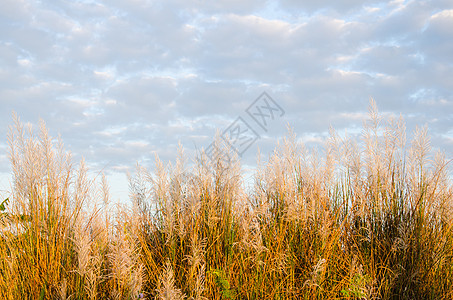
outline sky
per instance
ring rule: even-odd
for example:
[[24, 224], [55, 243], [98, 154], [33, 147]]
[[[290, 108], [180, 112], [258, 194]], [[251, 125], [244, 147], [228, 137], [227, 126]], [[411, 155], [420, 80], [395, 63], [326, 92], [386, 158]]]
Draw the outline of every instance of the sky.
[[92, 172], [104, 171], [108, 175], [113, 198], [127, 199], [128, 191], [126, 172], [132, 172], [137, 162], [152, 169], [156, 153], [164, 161], [175, 161], [179, 141], [190, 158], [201, 148], [208, 148], [217, 130], [231, 134], [246, 129], [250, 136], [240, 141], [242, 165], [253, 169], [258, 148], [265, 154], [271, 151], [290, 125], [303, 143], [316, 144], [328, 135], [329, 125], [341, 132], [359, 133], [372, 96], [382, 114], [404, 116], [409, 132], [417, 125], [428, 125], [433, 147], [444, 149], [448, 158], [453, 158], [453, 0], [414, 1], [330, 0], [297, 1], [219, 0], [215, 1], [187, 0], [148, 1], [144, 0], [64, 1], [0, 0], [0, 194], [10, 188], [6, 137], [14, 110], [23, 121], [36, 125], [39, 119], [44, 120], [52, 136], [60, 136], [67, 150], [72, 151], [75, 161], [84, 157]]

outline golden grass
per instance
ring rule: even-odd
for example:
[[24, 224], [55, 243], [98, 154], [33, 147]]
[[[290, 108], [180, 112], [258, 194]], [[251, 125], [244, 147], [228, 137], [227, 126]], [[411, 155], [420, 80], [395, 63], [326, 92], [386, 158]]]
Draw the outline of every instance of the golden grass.
[[192, 165], [188, 164], [181, 146], [175, 165], [165, 165], [157, 158], [154, 173], [140, 166], [130, 178], [131, 206], [114, 208], [109, 200], [109, 191], [104, 177], [89, 179], [83, 161], [74, 169], [69, 155], [49, 137], [43, 123], [37, 136], [16, 118], [9, 137], [10, 155], [14, 183], [6, 213], [2, 213], [2, 226], [0, 245], [0, 298], [7, 299], [288, 299], [453, 299], [453, 261], [452, 202], [453, 190], [444, 153], [432, 153], [426, 127], [418, 128], [411, 142], [407, 142], [403, 119], [382, 119], [372, 101], [360, 141], [341, 137], [332, 129], [323, 151], [307, 150], [292, 131], [278, 145], [267, 161], [259, 163], [252, 191], [244, 191], [240, 165], [236, 156], [228, 165], [221, 161], [210, 162], [202, 152]]

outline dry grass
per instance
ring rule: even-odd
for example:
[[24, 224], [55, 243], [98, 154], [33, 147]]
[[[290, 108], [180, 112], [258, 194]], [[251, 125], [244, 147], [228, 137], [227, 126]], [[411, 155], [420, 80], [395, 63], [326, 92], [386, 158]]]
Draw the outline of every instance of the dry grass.
[[[14, 182], [7, 211], [3, 213], [0, 246], [0, 298], [5, 299], [235, 299], [451, 299], [453, 295], [453, 279], [452, 184], [445, 155], [431, 151], [426, 127], [418, 128], [411, 142], [407, 142], [403, 119], [382, 119], [373, 102], [360, 140], [342, 138], [333, 130], [322, 151], [306, 149], [291, 130], [266, 162], [260, 162], [255, 175], [254, 187], [250, 193], [243, 189], [241, 170], [237, 157], [227, 163], [220, 161], [210, 162], [203, 153], [190, 165], [181, 146], [175, 165], [166, 165], [156, 157], [156, 169], [151, 172], [140, 166], [130, 178], [131, 206], [114, 208], [109, 202], [109, 191], [104, 177], [89, 179], [83, 162], [75, 169], [68, 154], [49, 137], [42, 123], [37, 137], [17, 119], [9, 137], [10, 153]], [[221, 143], [215, 145], [225, 152]]]

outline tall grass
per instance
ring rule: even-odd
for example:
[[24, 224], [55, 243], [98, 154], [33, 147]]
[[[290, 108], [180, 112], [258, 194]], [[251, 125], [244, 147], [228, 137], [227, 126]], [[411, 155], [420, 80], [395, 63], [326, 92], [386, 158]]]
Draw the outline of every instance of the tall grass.
[[[404, 121], [400, 119], [382, 119], [372, 101], [360, 140], [341, 137], [332, 129], [323, 150], [306, 149], [292, 131], [279, 143], [271, 156], [257, 166], [252, 191], [245, 191], [239, 159], [231, 152], [232, 162], [210, 161], [203, 152], [190, 163], [181, 146], [176, 163], [166, 165], [156, 157], [156, 168], [152, 172], [139, 165], [130, 179], [131, 205], [114, 209], [109, 200], [108, 186], [103, 175], [90, 179], [82, 161], [74, 170], [69, 155], [49, 137], [43, 124], [37, 137], [17, 119], [9, 137], [10, 153], [14, 183], [6, 213], [2, 214], [2, 227], [0, 245], [0, 298], [5, 299], [27, 298], [34, 299], [374, 299], [453, 299], [453, 279], [452, 184], [445, 155], [431, 150], [426, 127], [417, 128], [411, 141], [407, 142]], [[227, 152], [217, 137], [215, 146]]]
[[39, 132], [36, 136], [31, 127], [23, 125], [16, 116], [8, 138], [13, 176], [13, 185], [6, 212], [1, 214], [0, 259], [0, 299], [131, 299], [136, 297], [143, 281], [142, 269], [134, 243], [127, 243], [131, 236], [125, 228], [127, 220], [119, 219], [113, 224], [101, 213], [109, 211], [105, 179], [97, 184], [95, 179], [88, 179], [87, 170], [83, 161], [76, 170], [72, 164], [70, 154], [65, 152], [60, 142], [56, 143], [49, 136], [44, 124], [40, 123]]

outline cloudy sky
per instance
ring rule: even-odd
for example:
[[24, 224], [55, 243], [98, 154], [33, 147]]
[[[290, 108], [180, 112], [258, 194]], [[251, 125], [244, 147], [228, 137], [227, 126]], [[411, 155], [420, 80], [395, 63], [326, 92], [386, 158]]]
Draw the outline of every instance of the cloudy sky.
[[[257, 147], [266, 153], [286, 131], [285, 126], [289, 123], [304, 142], [313, 143], [326, 135], [330, 124], [339, 131], [358, 132], [367, 110], [370, 97], [375, 99], [381, 112], [404, 115], [409, 131], [417, 124], [428, 124], [434, 146], [445, 149], [449, 158], [453, 156], [453, 2], [449, 0], [428, 1], [292, 0], [271, 1], [245, 0], [170, 0], [154, 1], [138, 0], [80, 1], [60, 0], [0, 0], [0, 171], [3, 175], [0, 189], [6, 189], [9, 170], [6, 140], [8, 126], [12, 123], [11, 112], [15, 110], [23, 121], [35, 124], [40, 118], [44, 120], [53, 136], [60, 134], [66, 147], [78, 159], [83, 155], [93, 170], [106, 170], [111, 181], [114, 197], [127, 197], [127, 183], [124, 175], [137, 161], [152, 168], [155, 153], [165, 160], [175, 159], [178, 141], [184, 145], [189, 156], [197, 149], [209, 146], [217, 129], [225, 130], [239, 119], [260, 137], [243, 155], [243, 165], [253, 166]], [[272, 117], [264, 128], [246, 112], [260, 104], [254, 100], [266, 91], [272, 99], [262, 99], [262, 113]]]

